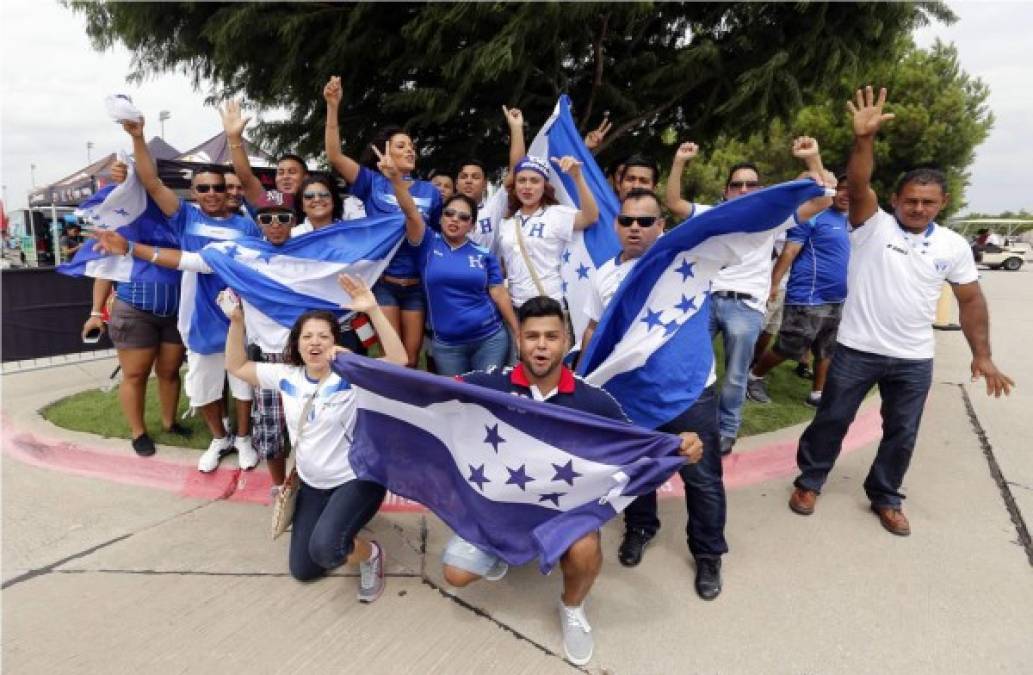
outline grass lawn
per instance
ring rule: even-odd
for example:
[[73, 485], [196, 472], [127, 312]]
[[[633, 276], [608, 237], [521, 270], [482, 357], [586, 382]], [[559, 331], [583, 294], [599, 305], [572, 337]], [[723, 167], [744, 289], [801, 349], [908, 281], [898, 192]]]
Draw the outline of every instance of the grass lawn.
[[[793, 372], [796, 364], [792, 361], [781, 364], [768, 375], [768, 390], [773, 402], [763, 405], [747, 400], [744, 406], [742, 427], [739, 436], [749, 436], [797, 424], [810, 419], [814, 411], [803, 403], [810, 389], [810, 382], [800, 378]], [[55, 402], [42, 411], [44, 418], [61, 427], [111, 438], [129, 438], [129, 429], [122, 416], [116, 389], [111, 391], [89, 390]], [[195, 432], [187, 438], [161, 432], [157, 400], [156, 382], [153, 378], [149, 383], [145, 411], [145, 422], [152, 438], [159, 444], [206, 449], [211, 437], [199, 414], [179, 422]], [[723, 373], [723, 351], [719, 339], [715, 343], [719, 379]], [[186, 409], [186, 398], [181, 396], [177, 420]]]

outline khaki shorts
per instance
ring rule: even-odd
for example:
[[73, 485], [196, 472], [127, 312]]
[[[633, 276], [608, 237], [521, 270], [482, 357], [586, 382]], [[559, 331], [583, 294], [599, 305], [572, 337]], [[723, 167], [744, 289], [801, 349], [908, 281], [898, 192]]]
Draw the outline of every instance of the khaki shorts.
[[134, 307], [116, 297], [112, 305], [108, 327], [108, 334], [115, 348], [121, 350], [154, 348], [164, 343], [181, 345], [182, 341], [177, 325], [177, 314], [163, 317]]

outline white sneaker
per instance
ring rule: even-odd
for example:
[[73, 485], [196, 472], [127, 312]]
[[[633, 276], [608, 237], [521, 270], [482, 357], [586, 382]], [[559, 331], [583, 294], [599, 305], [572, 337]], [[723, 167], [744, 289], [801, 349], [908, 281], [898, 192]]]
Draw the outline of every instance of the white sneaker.
[[200, 456], [198, 464], [198, 470], [203, 473], [208, 473], [213, 471], [217, 468], [223, 454], [230, 448], [232, 440], [229, 436], [221, 438], [213, 438], [207, 450]]
[[370, 544], [373, 549], [373, 553], [370, 559], [359, 563], [360, 576], [357, 596], [359, 601], [365, 603], [372, 603], [380, 597], [385, 587], [384, 570], [384, 557], [382, 549], [376, 541], [371, 541]]
[[489, 570], [484, 574], [484, 579], [488, 581], [498, 581], [505, 577], [510, 566], [502, 559], [498, 558]]
[[559, 609], [563, 639], [563, 647], [566, 658], [575, 665], [586, 665], [591, 659], [594, 649], [594, 642], [589, 624], [582, 605], [577, 607], [568, 607], [561, 601]]
[[236, 436], [233, 442], [233, 446], [236, 450], [238, 455], [238, 463], [241, 470], [250, 470], [257, 466], [259, 462], [259, 456], [252, 446], [250, 436]]

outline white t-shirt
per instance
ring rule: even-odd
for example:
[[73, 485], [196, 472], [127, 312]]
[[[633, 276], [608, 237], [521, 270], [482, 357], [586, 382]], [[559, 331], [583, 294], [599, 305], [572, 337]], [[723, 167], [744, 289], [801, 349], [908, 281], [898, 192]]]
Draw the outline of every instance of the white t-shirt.
[[622, 263], [620, 254], [598, 266], [595, 276], [590, 277], [592, 292], [588, 297], [584, 312], [591, 321], [599, 322], [605, 309], [616, 293], [620, 285], [637, 263], [637, 258]]
[[978, 274], [971, 250], [962, 236], [932, 222], [924, 233], [912, 234], [900, 227], [895, 216], [880, 209], [867, 221], [850, 233], [851, 253], [847, 277], [848, 291], [838, 332], [838, 342], [854, 349], [890, 357], [910, 359], [931, 359], [934, 355], [933, 324], [936, 306], [944, 282], [967, 284], [977, 281]]
[[477, 220], [467, 237], [478, 245], [497, 255], [498, 233], [500, 225], [504, 217], [508, 202], [508, 193], [506, 189], [500, 187], [486, 200], [478, 206]]
[[534, 266], [546, 295], [562, 302], [563, 296], [560, 269], [564, 249], [573, 239], [574, 223], [578, 210], [572, 207], [561, 205], [552, 205], [540, 209], [530, 216], [525, 216], [519, 213], [502, 221], [498, 234], [498, 253], [504, 264], [512, 302], [518, 307], [530, 299], [540, 294], [524, 261], [515, 229], [520, 226], [529, 259]]
[[[287, 343], [290, 329], [282, 326], [259, 310], [246, 299], [241, 298], [244, 316], [247, 339], [250, 344], [257, 344], [264, 353], [270, 354], [274, 353], [278, 354], [283, 352]], [[182, 251], [178, 269], [203, 274], [211, 274], [213, 271], [203, 259], [200, 253]]]
[[[357, 409], [354, 392], [350, 384], [335, 373], [331, 373], [316, 392], [318, 382], [309, 379], [304, 368], [285, 364], [256, 363], [256, 373], [261, 388], [274, 389], [280, 391], [286, 425], [295, 454], [296, 466], [299, 475], [306, 484], [319, 489], [331, 489], [357, 477], [349, 462], [349, 454], [356, 418]], [[298, 436], [301, 415], [309, 399], [315, 396], [300, 442]]]

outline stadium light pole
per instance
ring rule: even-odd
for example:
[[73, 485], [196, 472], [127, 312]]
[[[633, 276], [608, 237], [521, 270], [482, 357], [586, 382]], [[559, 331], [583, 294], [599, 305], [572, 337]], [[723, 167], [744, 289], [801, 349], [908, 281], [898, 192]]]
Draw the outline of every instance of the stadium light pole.
[[166, 120], [170, 119], [171, 115], [171, 111], [164, 110], [159, 112], [159, 120], [161, 124], [161, 134], [162, 140], [165, 140], [165, 126], [164, 124]]
[[31, 163], [30, 166], [31, 185], [34, 189], [36, 186], [35, 177], [36, 165], [33, 163]]
[[91, 162], [91, 152], [95, 144], [91, 141], [86, 141], [87, 157], [87, 164], [89, 165]]

